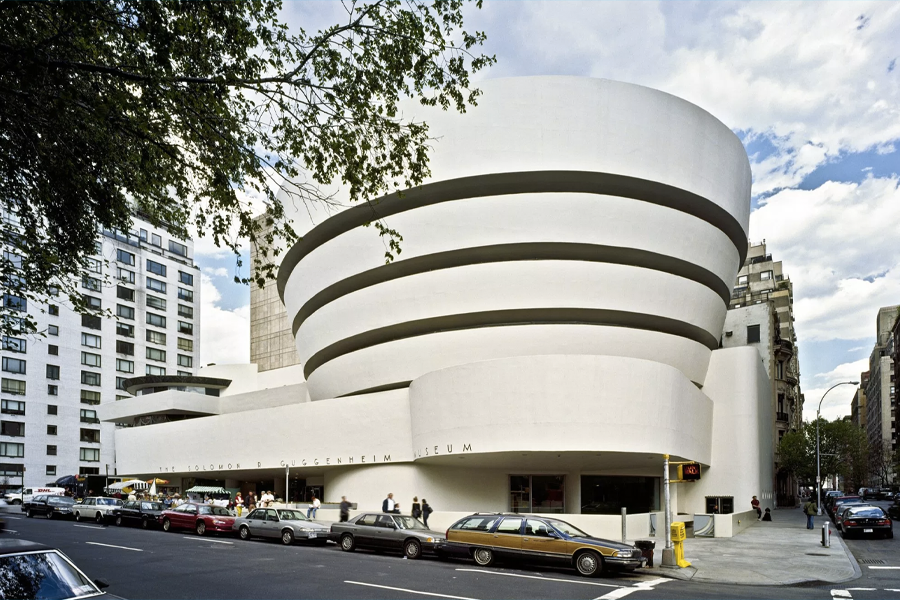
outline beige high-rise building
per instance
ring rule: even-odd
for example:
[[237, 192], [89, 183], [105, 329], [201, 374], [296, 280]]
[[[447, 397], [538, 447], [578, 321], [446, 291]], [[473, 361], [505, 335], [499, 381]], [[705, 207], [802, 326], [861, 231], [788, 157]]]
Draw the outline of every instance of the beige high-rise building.
[[876, 342], [870, 355], [869, 364], [869, 378], [865, 388], [867, 415], [866, 431], [870, 446], [871, 468], [873, 478], [872, 483], [878, 485], [888, 485], [893, 477], [890, 456], [897, 447], [894, 404], [895, 400], [892, 329], [896, 320], [900, 306], [895, 305], [879, 309], [876, 319]]

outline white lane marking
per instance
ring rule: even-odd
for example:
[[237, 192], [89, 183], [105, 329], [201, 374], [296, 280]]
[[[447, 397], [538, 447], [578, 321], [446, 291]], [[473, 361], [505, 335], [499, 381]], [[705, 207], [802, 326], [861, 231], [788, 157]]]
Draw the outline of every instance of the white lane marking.
[[206, 542], [214, 543], [227, 544], [232, 545], [235, 543], [226, 541], [218, 540], [214, 540], [206, 538], [187, 536], [183, 536], [183, 539], [187, 539]]
[[120, 549], [142, 552], [144, 550], [140, 549], [122, 546], [108, 544], [93, 542], [85, 542], [86, 544], [93, 545], [102, 546]]
[[7, 530], [3, 530], [7, 533], [18, 533], [18, 531], [17, 530], [13, 530], [5, 529]]
[[106, 529], [104, 528], [105, 527], [84, 525], [75, 524], [72, 526], [77, 527], [85, 528], [98, 529]]
[[607, 594], [595, 600], [615, 600], [627, 596], [636, 591], [648, 591], [653, 590], [656, 585], [667, 582], [672, 580], [665, 578], [661, 578], [644, 582], [639, 582], [630, 587], [624, 587], [614, 590]]
[[500, 572], [480, 569], [462, 568], [457, 568], [456, 571], [469, 572], [514, 577], [560, 582], [607, 587], [619, 588], [624, 586], [586, 581], [556, 578], [552, 578], [520, 574]]
[[24, 517], [11, 516], [7, 516], [4, 518], [19, 520], [20, 520]]
[[893, 570], [897, 570], [900, 569], [900, 566], [868, 566], [869, 569]]
[[472, 598], [427, 592], [395, 587], [366, 583], [347, 580], [343, 583], [377, 588], [395, 591], [405, 592], [414, 594], [459, 600], [477, 600]]
[[900, 592], [900, 589], [892, 589], [888, 588], [883, 591], [896, 592]]
[[855, 588], [847, 588], [847, 591], [877, 591], [877, 588], [862, 588], [859, 587]]
[[832, 589], [831, 594], [832, 598], [842, 598], [849, 599], [853, 596], [846, 590], [842, 590]]

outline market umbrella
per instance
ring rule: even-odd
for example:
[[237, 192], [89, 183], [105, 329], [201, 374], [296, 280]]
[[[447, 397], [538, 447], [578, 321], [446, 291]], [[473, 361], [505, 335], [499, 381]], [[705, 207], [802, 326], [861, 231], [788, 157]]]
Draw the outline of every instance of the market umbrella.
[[72, 486], [77, 484], [78, 480], [74, 474], [69, 476], [65, 476], [58, 479], [54, 482], [58, 486]]
[[150, 487], [149, 494], [152, 496], [156, 496], [157, 494], [156, 481], [154, 480]]
[[161, 485], [166, 485], [170, 483], [168, 480], [163, 479], [159, 478], [154, 478], [156, 479], [147, 480], [147, 482], [145, 483], [151, 484], [156, 483], [154, 484]]

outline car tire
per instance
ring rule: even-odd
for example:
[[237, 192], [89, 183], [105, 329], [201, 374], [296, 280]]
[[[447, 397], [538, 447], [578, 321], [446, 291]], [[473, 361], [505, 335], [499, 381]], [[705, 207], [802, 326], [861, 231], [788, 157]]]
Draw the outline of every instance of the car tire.
[[172, 530], [171, 525], [171, 521], [167, 518], [166, 517], [163, 521], [162, 526], [164, 531], [168, 532]]
[[490, 566], [495, 562], [495, 557], [493, 551], [488, 548], [484, 548], [480, 547], [475, 549], [473, 553], [473, 557], [477, 565], [485, 567]]
[[80, 522], [81, 520], [80, 513], [78, 512], [76, 512], [74, 517], [76, 522]]
[[249, 527], [245, 526], [247, 525], [242, 525], [239, 530], [239, 537], [243, 540], [250, 540], [251, 537]]
[[346, 552], [350, 552], [356, 550], [356, 543], [354, 538], [352, 534], [346, 533], [341, 536], [340, 541], [341, 549]]
[[96, 520], [97, 524], [103, 525], [105, 522], [104, 518], [102, 514], [98, 512], [95, 517], [95, 522]]
[[23, 502], [19, 499], [16, 499], [11, 501], [11, 504], [15, 506], [18, 505], [19, 505]]
[[294, 536], [293, 531], [289, 529], [284, 529], [281, 534], [281, 540], [283, 544], [289, 546], [293, 544], [294, 540]]
[[117, 516], [115, 520], [115, 524], [117, 527], [121, 527], [123, 524], [123, 520], [121, 516]]
[[404, 554], [406, 558], [412, 560], [420, 558], [422, 554], [422, 549], [421, 544], [418, 540], [414, 539], [408, 539], [404, 544]]
[[575, 564], [576, 568], [581, 575], [588, 577], [594, 577], [600, 574], [603, 569], [603, 564], [601, 556], [595, 551], [588, 550], [580, 553], [575, 557]]
[[203, 536], [206, 532], [206, 525], [204, 521], [202, 520], [198, 520], [195, 526], [195, 530], [198, 536]]
[[891, 529], [887, 534], [887, 538], [889, 539], [893, 539], [893, 532]]
[[32, 509], [28, 509], [26, 512], [26, 517], [29, 518], [33, 518], [34, 514], [34, 512]]
[[146, 518], [142, 518], [141, 525], [142, 529], [147, 529], [151, 526], [150, 525], [149, 519], [145, 517]]

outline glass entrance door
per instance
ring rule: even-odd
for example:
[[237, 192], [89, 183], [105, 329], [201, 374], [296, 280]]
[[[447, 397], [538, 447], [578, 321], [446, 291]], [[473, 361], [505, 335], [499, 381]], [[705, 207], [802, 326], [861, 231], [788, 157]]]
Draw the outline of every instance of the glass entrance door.
[[509, 511], [516, 513], [526, 513], [530, 512], [543, 513], [565, 513], [565, 475], [511, 475], [509, 479]]

